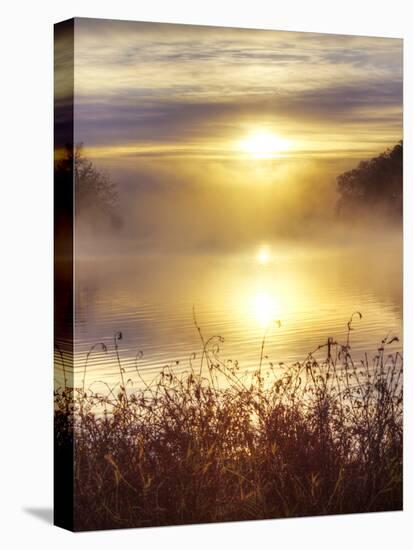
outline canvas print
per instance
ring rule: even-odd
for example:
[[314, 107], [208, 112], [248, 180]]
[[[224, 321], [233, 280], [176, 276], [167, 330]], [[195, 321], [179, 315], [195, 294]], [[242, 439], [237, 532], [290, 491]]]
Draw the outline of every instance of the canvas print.
[[402, 174], [402, 43], [400, 39], [75, 18], [55, 26], [55, 524], [76, 531], [401, 510], [403, 489]]

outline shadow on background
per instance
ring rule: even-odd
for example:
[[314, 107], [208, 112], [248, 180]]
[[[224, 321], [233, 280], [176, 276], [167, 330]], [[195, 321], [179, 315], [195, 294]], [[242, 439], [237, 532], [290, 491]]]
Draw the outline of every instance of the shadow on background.
[[29, 508], [25, 508], [24, 511], [28, 514], [33, 516], [49, 524], [53, 524], [53, 509], [51, 508], [31, 507]]

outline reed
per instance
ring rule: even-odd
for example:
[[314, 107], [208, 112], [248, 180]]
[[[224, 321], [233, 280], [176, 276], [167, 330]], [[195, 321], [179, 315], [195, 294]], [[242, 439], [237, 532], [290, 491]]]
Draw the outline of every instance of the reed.
[[340, 344], [330, 338], [301, 361], [291, 365], [264, 363], [264, 340], [255, 373], [243, 374], [237, 362], [221, 360], [219, 349], [222, 339], [216, 335], [206, 340], [195, 320], [202, 347], [200, 356], [192, 355], [184, 372], [173, 365], [166, 365], [153, 380], [148, 380], [140, 366], [141, 353], [136, 356], [134, 376], [125, 381], [118, 346], [120, 332], [115, 335], [114, 344], [121, 380], [119, 385], [99, 394], [84, 387], [84, 377], [81, 388], [57, 388], [55, 392], [55, 420], [60, 444], [64, 445], [74, 437], [75, 483], [75, 529], [81, 530], [194, 523], [393, 510], [402, 509], [402, 484], [403, 400], [402, 381], [403, 359], [400, 353], [390, 353], [394, 339], [384, 338], [375, 357], [353, 360], [351, 353], [351, 331], [355, 313], [349, 322], [346, 343]]

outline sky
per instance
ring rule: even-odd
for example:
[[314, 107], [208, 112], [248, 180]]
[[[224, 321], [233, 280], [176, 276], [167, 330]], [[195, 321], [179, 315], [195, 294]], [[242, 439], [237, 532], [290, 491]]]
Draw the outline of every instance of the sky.
[[[254, 30], [87, 19], [77, 19], [75, 26], [75, 140], [84, 143], [85, 154], [119, 184], [124, 216], [135, 223], [134, 229], [147, 244], [162, 239], [183, 240], [189, 222], [200, 246], [216, 246], [222, 239], [222, 226], [228, 227], [227, 244], [248, 237], [254, 224], [254, 238], [281, 232], [283, 227], [293, 234], [314, 211], [333, 210], [336, 175], [402, 140], [402, 41], [397, 39]], [[211, 220], [221, 227], [211, 237]]]

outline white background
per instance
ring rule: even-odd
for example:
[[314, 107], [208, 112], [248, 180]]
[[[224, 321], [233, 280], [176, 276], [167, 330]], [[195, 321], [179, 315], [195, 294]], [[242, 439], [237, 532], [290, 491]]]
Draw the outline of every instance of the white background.
[[[0, 120], [1, 158], [0, 177], [0, 420], [0, 544], [6, 549], [32, 547], [52, 548], [101, 549], [121, 547], [182, 548], [249, 548], [259, 546], [286, 548], [404, 548], [411, 547], [413, 537], [412, 442], [412, 377], [410, 373], [412, 354], [411, 334], [412, 328], [412, 270], [410, 266], [412, 241], [412, 193], [409, 187], [412, 171], [413, 25], [408, 0], [297, 0], [244, 2], [240, 0], [172, 1], [152, 0], [145, 2], [116, 0], [16, 1], [1, 4]], [[405, 39], [405, 195], [405, 373], [405, 512], [253, 522], [215, 525], [73, 534], [51, 526], [52, 484], [52, 219], [52, 120], [53, 95], [52, 78], [53, 23], [74, 16], [82, 16], [155, 21], [400, 37]]]

